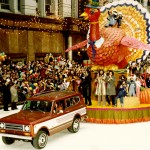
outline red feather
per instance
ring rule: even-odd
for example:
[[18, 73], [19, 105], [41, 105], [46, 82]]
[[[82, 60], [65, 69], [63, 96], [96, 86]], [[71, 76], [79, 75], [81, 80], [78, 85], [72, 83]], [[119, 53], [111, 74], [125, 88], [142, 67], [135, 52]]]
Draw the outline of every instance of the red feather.
[[65, 50], [65, 52], [66, 52], [77, 49], [83, 47], [87, 44], [88, 40], [84, 40], [84, 41], [77, 44]]

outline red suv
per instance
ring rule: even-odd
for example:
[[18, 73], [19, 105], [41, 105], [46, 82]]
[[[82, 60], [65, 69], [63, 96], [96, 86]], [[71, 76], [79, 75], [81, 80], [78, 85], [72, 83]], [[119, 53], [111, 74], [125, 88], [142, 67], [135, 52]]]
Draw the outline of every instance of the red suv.
[[15, 142], [15, 140], [19, 140], [30, 141], [35, 148], [40, 149], [45, 147], [47, 143], [48, 137], [49, 136], [58, 132], [62, 130], [67, 129], [71, 132], [74, 133], [78, 132], [80, 126], [80, 122], [86, 115], [86, 106], [84, 103], [82, 95], [80, 93], [71, 91], [56, 91], [58, 92], [53, 92], [42, 94], [37, 95], [30, 98], [26, 100], [22, 108], [18, 113], [7, 116], [0, 119], [0, 134], [2, 135], [2, 139], [5, 144], [11, 144]]

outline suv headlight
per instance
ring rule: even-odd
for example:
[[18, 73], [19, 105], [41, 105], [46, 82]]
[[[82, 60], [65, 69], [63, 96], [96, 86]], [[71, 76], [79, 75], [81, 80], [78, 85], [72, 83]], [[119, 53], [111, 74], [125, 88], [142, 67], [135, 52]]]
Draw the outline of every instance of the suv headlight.
[[0, 124], [0, 128], [3, 129], [5, 128], [5, 124], [1, 122]]
[[30, 132], [30, 126], [28, 125], [24, 125], [24, 131], [26, 132]]

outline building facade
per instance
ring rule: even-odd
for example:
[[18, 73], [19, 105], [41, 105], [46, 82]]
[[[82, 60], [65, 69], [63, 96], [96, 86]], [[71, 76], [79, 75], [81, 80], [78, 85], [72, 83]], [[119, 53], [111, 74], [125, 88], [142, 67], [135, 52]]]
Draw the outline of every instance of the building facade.
[[78, 18], [78, 0], [71, 0], [73, 1], [67, 0], [0, 0], [0, 52], [4, 52], [12, 58], [17, 60], [24, 59], [28, 61], [31, 61], [42, 58], [47, 53], [52, 53], [57, 56], [60, 55], [65, 55], [64, 50], [70, 45], [77, 43], [85, 38], [85, 33], [80, 32], [79, 26], [79, 22], [74, 23], [72, 18]]
[[[84, 7], [88, 2], [88, 0], [0, 0], [0, 52], [4, 52], [15, 60], [19, 60], [32, 61], [44, 58], [46, 53], [51, 53], [57, 56], [62, 55], [68, 57], [69, 59], [73, 59], [73, 55], [71, 51], [67, 56], [64, 52], [66, 48], [71, 46], [82, 41], [86, 38], [86, 34], [88, 29], [88, 22], [85, 22], [79, 19], [80, 14], [84, 11]], [[149, 8], [150, 4], [150, 0], [138, 0], [144, 7]], [[100, 0], [101, 5], [114, 1], [112, 0]], [[81, 49], [84, 51], [86, 48]]]

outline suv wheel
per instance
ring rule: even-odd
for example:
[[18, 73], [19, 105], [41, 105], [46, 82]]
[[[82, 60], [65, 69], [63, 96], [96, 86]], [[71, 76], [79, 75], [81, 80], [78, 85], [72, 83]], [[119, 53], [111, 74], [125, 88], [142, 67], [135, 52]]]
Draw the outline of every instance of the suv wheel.
[[33, 140], [32, 143], [33, 147], [35, 147], [37, 149], [41, 149], [45, 147], [47, 143], [48, 137], [47, 133], [44, 131], [39, 131], [36, 136]]
[[74, 133], [78, 132], [80, 127], [80, 118], [76, 118], [78, 117], [74, 118], [72, 125], [68, 128], [69, 132]]
[[8, 145], [12, 144], [16, 141], [15, 140], [14, 138], [6, 137], [2, 136], [2, 139], [3, 143], [7, 144]]

